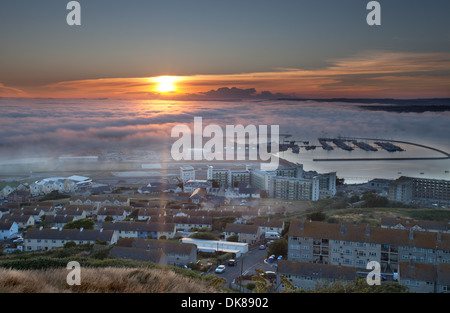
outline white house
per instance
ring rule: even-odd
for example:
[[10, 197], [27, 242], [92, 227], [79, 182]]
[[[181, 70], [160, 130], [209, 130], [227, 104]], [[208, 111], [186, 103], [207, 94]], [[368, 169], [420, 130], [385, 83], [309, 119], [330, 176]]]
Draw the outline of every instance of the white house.
[[5, 198], [15, 190], [15, 189], [11, 187], [8, 185], [4, 187], [0, 192], [0, 196], [1, 198]]
[[0, 221], [0, 239], [7, 239], [12, 237], [16, 234], [18, 233], [18, 225], [16, 222], [10, 221], [4, 222]]

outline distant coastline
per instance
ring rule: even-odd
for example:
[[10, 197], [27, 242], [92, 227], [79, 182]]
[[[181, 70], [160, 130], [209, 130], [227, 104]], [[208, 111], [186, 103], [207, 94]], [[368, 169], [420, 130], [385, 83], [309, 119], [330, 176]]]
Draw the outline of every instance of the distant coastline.
[[[288, 101], [304, 101], [327, 102], [334, 102], [353, 103], [364, 104], [357, 106], [361, 109], [371, 111], [383, 111], [397, 113], [413, 113], [436, 112], [445, 112], [450, 111], [450, 98], [440, 98], [418, 99], [368, 99], [362, 98], [358, 99], [344, 98], [316, 99], [310, 98], [280, 98], [277, 100]], [[364, 105], [366, 104], [374, 104], [372, 105]]]

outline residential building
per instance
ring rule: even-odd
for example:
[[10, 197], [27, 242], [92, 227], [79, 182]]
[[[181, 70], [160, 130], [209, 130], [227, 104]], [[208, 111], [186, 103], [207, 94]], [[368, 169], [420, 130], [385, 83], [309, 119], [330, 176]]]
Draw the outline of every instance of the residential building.
[[110, 251], [109, 256], [114, 258], [123, 259], [146, 262], [151, 262], [163, 266], [167, 265], [167, 258], [164, 252], [159, 250], [149, 250], [130, 247], [118, 246], [114, 246]]
[[253, 220], [254, 224], [254, 225], [258, 226], [260, 230], [260, 234], [264, 236], [266, 232], [275, 232], [279, 234], [281, 234], [284, 228], [285, 223], [283, 221], [279, 220], [275, 220], [268, 218], [257, 218]]
[[207, 180], [189, 180], [183, 184], [183, 192], [190, 194], [192, 194], [197, 188], [201, 188], [206, 190], [207, 193], [210, 193], [211, 191], [212, 186], [212, 182]]
[[186, 265], [190, 263], [197, 263], [197, 246], [193, 244], [187, 243], [183, 243], [171, 241], [164, 240], [144, 239], [140, 238], [134, 239], [128, 239], [124, 238], [118, 240], [117, 246], [137, 249], [149, 251], [160, 251], [164, 253], [165, 257], [165, 265]]
[[448, 180], [427, 179], [423, 178], [406, 177], [402, 176], [391, 183], [389, 191], [389, 199], [392, 200], [406, 203], [417, 202], [448, 204], [450, 203], [450, 181]]
[[63, 227], [68, 223], [74, 221], [76, 217], [72, 215], [64, 215], [57, 214], [53, 215], [48, 215], [45, 217], [45, 221], [51, 224], [51, 227], [55, 227], [59, 228]]
[[28, 230], [24, 237], [24, 241], [25, 251], [32, 251], [47, 250], [62, 247], [68, 242], [74, 242], [77, 244], [94, 244], [98, 241], [103, 241], [107, 243], [108, 246], [116, 243], [118, 238], [116, 232], [111, 230], [86, 230], [82, 228], [80, 229], [45, 229], [41, 228], [33, 228]]
[[400, 178], [390, 183], [388, 198], [389, 200], [394, 201], [405, 203], [411, 203], [413, 199], [413, 182], [412, 180], [405, 177]]
[[182, 183], [184, 183], [190, 180], [195, 180], [195, 169], [191, 166], [183, 166], [181, 167], [180, 168], [180, 179]]
[[36, 225], [35, 224], [35, 220], [33, 216], [32, 215], [16, 214], [10, 214], [12, 215], [7, 215], [3, 216], [0, 220], [1, 221], [5, 222], [10, 221], [16, 222], [19, 228], [22, 229]]
[[422, 293], [450, 293], [450, 264], [446, 263], [433, 264], [417, 263], [412, 260], [408, 262], [400, 262], [399, 266], [398, 279], [399, 283], [409, 288], [409, 292]]
[[108, 217], [112, 218], [113, 221], [122, 221], [126, 219], [127, 215], [127, 213], [132, 213], [128, 211], [123, 207], [113, 207], [107, 206], [109, 207], [104, 207], [100, 208], [97, 212], [97, 221], [100, 222], [105, 222], [106, 218]]
[[374, 227], [367, 225], [346, 223], [334, 224], [310, 221], [292, 221], [288, 233], [288, 259], [292, 261], [318, 263], [353, 267], [365, 269], [369, 261], [376, 261], [380, 263], [382, 271], [388, 273], [398, 272], [398, 263], [412, 259], [417, 262], [431, 264], [450, 263], [450, 234], [430, 232]]
[[16, 222], [12, 221], [5, 221], [1, 220], [0, 223], [0, 239], [7, 239], [11, 238], [15, 235], [18, 234], [18, 225]]
[[405, 218], [395, 217], [397, 218], [383, 217], [381, 220], [381, 227], [384, 228], [403, 229], [408, 230], [412, 229], [414, 231], [425, 231], [446, 233], [450, 233], [450, 222], [446, 222], [425, 220], [421, 220]]
[[282, 282], [281, 275], [291, 282], [296, 289], [309, 290], [314, 290], [319, 285], [327, 285], [337, 281], [344, 283], [348, 283], [353, 281], [357, 278], [356, 268], [316, 263], [294, 262], [286, 260], [282, 260], [278, 262], [277, 273], [277, 286], [279, 286], [279, 290], [283, 290], [286, 286]]
[[225, 229], [225, 240], [229, 237], [234, 235], [238, 235], [238, 242], [245, 243], [252, 245], [258, 243], [261, 238], [260, 230], [258, 226], [254, 225], [237, 224], [231, 223], [227, 223]]
[[146, 238], [159, 239], [162, 237], [168, 239], [174, 238], [176, 231], [176, 225], [173, 223], [144, 222], [133, 222], [111, 222], [103, 223], [103, 228], [106, 230], [113, 230], [117, 231], [118, 238]]
[[197, 204], [207, 201], [207, 192], [205, 188], [198, 188], [194, 190], [189, 199], [189, 202]]

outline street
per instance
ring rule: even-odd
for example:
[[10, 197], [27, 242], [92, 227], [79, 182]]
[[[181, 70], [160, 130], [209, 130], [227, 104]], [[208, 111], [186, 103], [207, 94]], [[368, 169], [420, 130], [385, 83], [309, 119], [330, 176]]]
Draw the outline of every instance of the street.
[[236, 278], [240, 276], [242, 271], [242, 275], [252, 275], [256, 273], [255, 269], [260, 269], [266, 271], [271, 271], [276, 272], [275, 263], [271, 264], [265, 264], [264, 260], [267, 254], [267, 249], [261, 250], [258, 247], [251, 250], [247, 253], [242, 255], [240, 258], [236, 259], [237, 263], [235, 266], [229, 266], [225, 262], [226, 269], [224, 273], [219, 274], [215, 273], [218, 277], [223, 277], [227, 279], [227, 284], [231, 282]]

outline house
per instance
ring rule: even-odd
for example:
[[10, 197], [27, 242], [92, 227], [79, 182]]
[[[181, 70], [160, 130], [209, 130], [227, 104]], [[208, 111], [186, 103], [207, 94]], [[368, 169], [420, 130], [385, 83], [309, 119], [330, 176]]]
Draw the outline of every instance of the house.
[[210, 193], [212, 188], [212, 182], [207, 180], [191, 180], [193, 179], [189, 180], [183, 184], [183, 192], [186, 193], [193, 195], [192, 194], [197, 188], [201, 188], [206, 190], [206, 193]]
[[98, 213], [98, 206], [94, 204], [86, 204], [82, 205], [74, 204], [68, 204], [70, 205], [66, 205], [57, 213], [62, 214], [73, 215], [78, 217], [80, 218], [84, 218], [92, 216]]
[[205, 188], [196, 188], [193, 192], [189, 198], [189, 202], [197, 204], [207, 201], [207, 197], [206, 196], [207, 192]]
[[197, 246], [193, 244], [183, 243], [171, 241], [138, 238], [136, 239], [123, 238], [118, 240], [117, 245], [119, 247], [124, 247], [133, 248], [150, 251], [161, 251], [165, 254], [166, 258], [166, 265], [186, 265], [190, 263], [197, 263]]
[[237, 189], [238, 191], [238, 196], [241, 198], [260, 198], [260, 190], [257, 188], [252, 187], [250, 184], [246, 183], [240, 183]]
[[106, 217], [110, 217], [115, 221], [123, 221], [125, 220], [127, 216], [127, 212], [124, 208], [118, 207], [103, 207], [98, 210], [97, 215], [97, 221], [100, 222], [105, 222]]
[[31, 196], [31, 194], [29, 190], [27, 189], [17, 189], [8, 195], [7, 198], [8, 202], [13, 203], [23, 203], [30, 202]]
[[400, 262], [399, 264], [398, 279], [399, 283], [409, 288], [409, 292], [420, 293], [434, 293], [436, 286], [436, 272], [434, 264], [416, 263], [412, 259], [408, 262]]
[[156, 208], [140, 208], [138, 211], [137, 221], [138, 220], [153, 220], [159, 217], [164, 216], [166, 215], [166, 211], [164, 209]]
[[41, 209], [37, 208], [27, 207], [23, 207], [19, 210], [15, 210], [11, 211], [11, 214], [18, 215], [26, 215], [33, 216], [35, 223], [37, 223], [41, 222], [43, 216], [45, 215], [45, 211]]
[[74, 205], [68, 205], [70, 206], [65, 206], [61, 211], [60, 209], [59, 214], [68, 216], [72, 216], [74, 221], [75, 220], [87, 218], [87, 213], [82, 207]]
[[159, 265], [167, 265], [166, 256], [163, 251], [157, 250], [150, 250], [134, 248], [132, 247], [114, 246], [110, 251], [109, 256], [114, 258], [127, 259], [136, 261], [149, 262], [155, 263]]
[[281, 234], [284, 228], [284, 222], [280, 220], [276, 220], [268, 218], [258, 218], [254, 219], [254, 225], [258, 226], [260, 230], [261, 235], [265, 235], [266, 232], [275, 232], [279, 234]]
[[70, 198], [70, 205], [75, 204], [79, 205], [84, 204], [89, 204], [87, 205], [95, 204], [99, 207], [106, 206], [129, 206], [130, 202], [129, 198], [118, 195], [108, 194], [103, 194], [101, 195], [95, 195], [87, 197], [75, 196]]
[[0, 223], [0, 239], [7, 239], [11, 238], [17, 234], [18, 234], [18, 225], [16, 222], [12, 221], [5, 221], [1, 220]]
[[24, 228], [32, 226], [36, 225], [35, 224], [35, 220], [34, 216], [30, 215], [18, 214], [12, 214], [10, 215], [6, 215], [2, 217], [1, 221], [8, 222], [6, 221], [11, 221], [16, 222], [19, 228]]
[[294, 262], [286, 260], [281, 260], [278, 262], [277, 275], [277, 285], [281, 291], [286, 287], [283, 283], [282, 279], [280, 275], [284, 276], [296, 289], [309, 290], [314, 290], [317, 285], [329, 284], [338, 281], [346, 283], [356, 280], [356, 268], [342, 267], [331, 265], [315, 263]]
[[192, 229], [206, 229], [211, 230], [212, 228], [212, 217], [198, 216], [174, 216], [170, 219], [166, 218], [166, 221], [170, 221], [176, 225], [176, 230], [179, 231], [189, 231]]
[[398, 277], [399, 283], [407, 287], [410, 292], [419, 293], [450, 293], [450, 264], [448, 263], [431, 264], [423, 263], [418, 263], [411, 259], [407, 262], [400, 262], [399, 266]]
[[76, 217], [72, 215], [64, 215], [57, 214], [53, 215], [48, 215], [45, 217], [45, 221], [51, 224], [52, 227], [56, 227], [60, 228], [65, 226], [68, 223], [74, 221]]
[[260, 240], [260, 230], [258, 226], [254, 225], [237, 224], [231, 223], [227, 223], [225, 229], [225, 240], [229, 237], [234, 235], [238, 235], [238, 241], [242, 243], [253, 244], [257, 244]]
[[25, 251], [34, 251], [47, 250], [62, 247], [68, 242], [74, 242], [77, 244], [94, 244], [98, 241], [103, 241], [110, 245], [117, 243], [117, 235], [115, 231], [102, 229], [98, 230], [70, 229], [45, 229], [41, 228], [35, 228], [29, 229], [25, 235], [24, 240]]
[[148, 238], [159, 239], [162, 237], [167, 239], [174, 238], [176, 231], [175, 224], [171, 223], [144, 222], [143, 222], [109, 222], [103, 223], [103, 228], [106, 230], [116, 230], [119, 238]]
[[0, 192], [0, 198], [2, 199], [6, 199], [8, 196], [9, 195], [13, 192], [14, 192], [15, 188], [13, 188], [8, 185], [4, 187]]
[[414, 231], [424, 231], [437, 232], [450, 233], [450, 223], [437, 221], [422, 220], [403, 218], [398, 217], [394, 218], [384, 217], [381, 220], [381, 227], [383, 228], [402, 229], [407, 230], [411, 229]]

